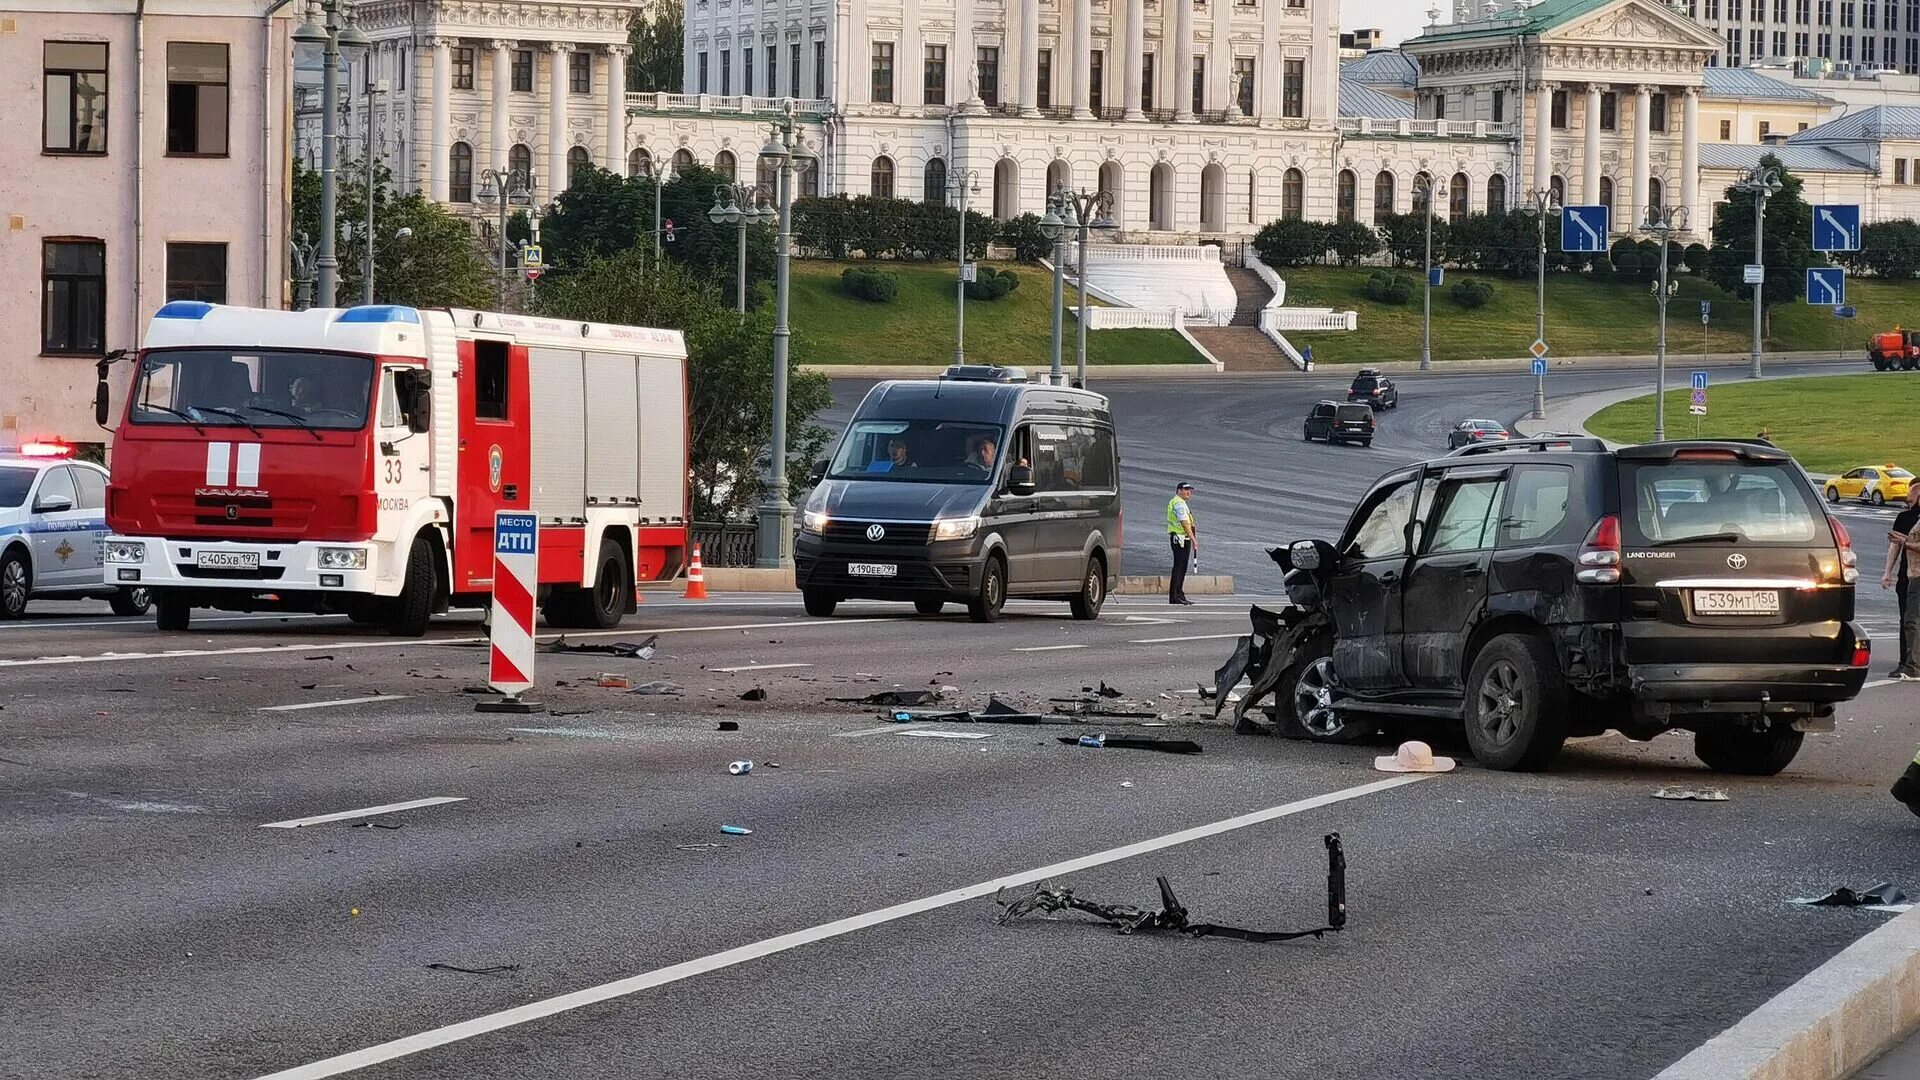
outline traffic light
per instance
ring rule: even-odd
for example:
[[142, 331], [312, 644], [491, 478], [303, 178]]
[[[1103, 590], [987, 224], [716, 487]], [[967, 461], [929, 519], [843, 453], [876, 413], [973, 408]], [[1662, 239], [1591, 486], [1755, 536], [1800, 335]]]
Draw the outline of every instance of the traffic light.
[[675, 227], [672, 219], [665, 219], [662, 224], [664, 241], [670, 243], [675, 241]]

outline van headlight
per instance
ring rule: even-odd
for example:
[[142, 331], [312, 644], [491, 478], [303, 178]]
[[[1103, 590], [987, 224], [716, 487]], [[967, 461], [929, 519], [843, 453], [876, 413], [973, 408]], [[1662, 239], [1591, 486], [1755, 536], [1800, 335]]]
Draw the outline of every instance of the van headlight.
[[963, 540], [973, 538], [982, 520], [977, 515], [969, 517], [941, 519], [934, 522], [933, 537], [934, 541]]
[[802, 519], [802, 527], [804, 532], [820, 535], [824, 535], [831, 519], [826, 512], [808, 510], [803, 512]]
[[363, 548], [342, 548], [324, 547], [317, 550], [318, 568], [330, 570], [365, 570], [368, 564], [367, 551]]
[[145, 544], [138, 542], [108, 542], [104, 550], [104, 561], [108, 564], [142, 564], [145, 560]]

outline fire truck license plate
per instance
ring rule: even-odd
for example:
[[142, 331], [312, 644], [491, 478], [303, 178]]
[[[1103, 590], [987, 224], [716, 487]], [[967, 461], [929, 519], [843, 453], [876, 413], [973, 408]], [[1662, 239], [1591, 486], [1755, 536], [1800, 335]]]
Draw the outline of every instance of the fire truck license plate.
[[883, 564], [849, 563], [848, 568], [849, 576], [872, 577], [896, 577], [898, 569], [897, 564]]
[[196, 565], [202, 569], [231, 570], [258, 570], [260, 566], [260, 555], [256, 552], [199, 552], [196, 556]]
[[1779, 592], [1774, 590], [1693, 590], [1694, 611], [1700, 615], [1778, 615], [1780, 608]]

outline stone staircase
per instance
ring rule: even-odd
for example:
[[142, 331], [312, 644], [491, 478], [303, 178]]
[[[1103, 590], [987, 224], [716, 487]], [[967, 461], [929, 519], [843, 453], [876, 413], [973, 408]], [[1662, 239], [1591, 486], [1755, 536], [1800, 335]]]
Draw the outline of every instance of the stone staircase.
[[1254, 272], [1243, 267], [1227, 266], [1225, 272], [1234, 289], [1236, 296], [1236, 308], [1230, 325], [1237, 327], [1244, 326], [1259, 327], [1259, 313], [1273, 297], [1273, 293]]
[[1230, 325], [1223, 327], [1188, 326], [1192, 336], [1231, 372], [1294, 371], [1294, 365], [1259, 328], [1259, 314], [1274, 295], [1255, 272], [1244, 268], [1229, 266], [1224, 269], [1236, 292], [1236, 306]]

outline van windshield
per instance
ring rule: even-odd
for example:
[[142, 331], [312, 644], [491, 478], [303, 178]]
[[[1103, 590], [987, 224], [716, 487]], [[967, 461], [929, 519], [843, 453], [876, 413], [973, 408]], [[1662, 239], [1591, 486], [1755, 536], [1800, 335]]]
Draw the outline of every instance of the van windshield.
[[291, 351], [215, 349], [180, 349], [149, 352], [142, 359], [130, 417], [134, 423], [213, 426], [296, 427], [357, 431], [366, 425], [371, 399], [373, 361], [366, 357]]
[[994, 478], [1004, 444], [1001, 425], [949, 420], [918, 419], [914, 420], [860, 420], [853, 423], [844, 438], [827, 474], [832, 479], [955, 484], [987, 484]]
[[1725, 538], [1724, 542], [1803, 544], [1827, 540], [1823, 513], [1814, 503], [1812, 493], [1791, 463], [1764, 464], [1731, 460], [1675, 460], [1669, 463], [1622, 463], [1623, 504], [1632, 509], [1624, 515], [1630, 546]]

